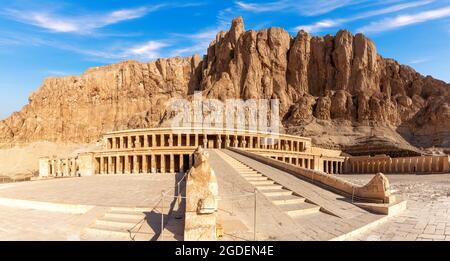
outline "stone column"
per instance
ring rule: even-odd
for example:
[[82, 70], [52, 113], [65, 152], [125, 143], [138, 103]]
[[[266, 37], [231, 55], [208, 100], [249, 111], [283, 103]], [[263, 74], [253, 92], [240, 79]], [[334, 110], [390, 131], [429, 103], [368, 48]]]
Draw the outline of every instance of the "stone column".
[[335, 161], [331, 161], [331, 169], [330, 174], [335, 174]]
[[222, 141], [220, 135], [217, 135], [216, 141], [217, 143], [217, 148], [220, 149], [221, 149]]
[[226, 135], [226, 139], [225, 144], [226, 147], [230, 147], [231, 141], [229, 135]]
[[120, 162], [120, 156], [115, 156], [115, 174], [123, 174], [121, 173]]
[[169, 134], [169, 141], [168, 139], [169, 143], [169, 147], [173, 147], [173, 134]]
[[175, 164], [174, 159], [174, 155], [172, 152], [170, 155], [170, 166], [169, 170], [170, 168], [170, 173], [174, 173], [175, 172], [174, 168], [175, 166], [174, 162]]
[[107, 174], [113, 174], [113, 167], [112, 160], [112, 156], [108, 156], [108, 170]]
[[156, 173], [156, 158], [155, 154], [151, 154], [151, 160], [150, 158], [151, 165], [150, 163], [151, 167], [151, 173]]
[[253, 148], [253, 137], [251, 136], [249, 136], [249, 148]]
[[434, 162], [433, 166], [433, 170], [434, 172], [438, 172], [439, 170], [439, 158], [437, 157], [433, 157], [433, 162]]
[[128, 136], [128, 147], [129, 149], [134, 148], [133, 139], [132, 141], [132, 136]]
[[64, 161], [63, 176], [70, 176], [69, 167], [69, 160], [67, 157]]
[[162, 134], [160, 136], [160, 141], [161, 147], [164, 147], [165, 146], [165, 142], [164, 141], [165, 137], [164, 136], [166, 135]]
[[410, 168], [411, 164], [411, 158], [405, 158], [404, 161], [404, 171], [405, 173], [409, 173], [411, 172]]
[[147, 155], [142, 155], [142, 173], [146, 174], [147, 172], [148, 174], [148, 166]]
[[125, 174], [130, 174], [130, 169], [131, 167], [130, 162], [130, 158], [129, 160], [130, 156], [129, 155], [125, 155], [124, 160], [125, 170]]
[[123, 137], [121, 136], [120, 135], [119, 140], [118, 148], [122, 149], [123, 147]]
[[184, 173], [184, 154], [180, 154], [179, 161], [180, 173]]
[[71, 176], [76, 176], [77, 172], [77, 162], [76, 158], [72, 158], [71, 163]]
[[165, 159], [165, 155], [163, 154], [161, 154], [161, 164], [160, 162], [161, 168], [161, 173], [165, 173], [166, 172]]
[[155, 134], [151, 134], [152, 143], [152, 147], [156, 147], [157, 146], [156, 143], [157, 145], [156, 140], [156, 135]]
[[242, 145], [241, 146], [242, 148], [246, 148], [247, 143], [245, 137], [246, 136], [244, 136], [241, 143]]
[[135, 155], [133, 157], [133, 172], [134, 174], [138, 174], [139, 172], [139, 166], [138, 157], [139, 156]]
[[144, 135], [144, 142], [143, 147], [148, 148], [149, 146], [148, 139], [148, 135]]
[[116, 137], [113, 137], [112, 140], [112, 148], [115, 149], [117, 148], [116, 139]]
[[195, 134], [195, 143], [194, 144], [196, 148], [199, 146], [199, 138], [198, 134]]
[[203, 148], [206, 148], [204, 149], [208, 148], [208, 141], [206, 133], [204, 136], [203, 143]]
[[419, 172], [424, 172], [424, 164], [425, 158], [423, 156], [420, 156], [419, 160], [418, 158], [418, 168]]
[[61, 159], [57, 159], [57, 176], [62, 176], [62, 161]]
[[104, 174], [104, 169], [105, 165], [103, 164], [105, 164], [104, 161], [104, 157], [102, 156], [100, 156], [100, 174]]

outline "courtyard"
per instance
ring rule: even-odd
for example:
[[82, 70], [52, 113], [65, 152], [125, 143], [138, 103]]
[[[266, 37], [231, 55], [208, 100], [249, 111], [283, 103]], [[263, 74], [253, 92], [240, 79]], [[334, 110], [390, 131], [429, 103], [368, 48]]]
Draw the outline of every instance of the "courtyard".
[[[385, 175], [390, 179], [391, 188], [395, 194], [407, 199], [407, 209], [397, 215], [390, 217], [383, 223], [356, 236], [351, 238], [351, 240], [385, 240], [411, 241], [450, 240], [450, 174], [420, 175], [403, 174], [397, 175], [394, 174], [390, 175]], [[340, 175], [340, 177], [359, 184], [363, 184], [371, 178], [371, 175]]]

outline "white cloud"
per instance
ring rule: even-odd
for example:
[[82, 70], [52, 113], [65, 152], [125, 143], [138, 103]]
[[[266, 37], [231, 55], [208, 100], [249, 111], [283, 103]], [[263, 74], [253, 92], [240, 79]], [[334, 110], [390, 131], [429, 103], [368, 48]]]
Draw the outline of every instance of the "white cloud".
[[420, 59], [415, 59], [408, 62], [408, 64], [412, 65], [425, 63], [430, 61], [430, 59], [428, 58], [418, 58]]
[[79, 73], [65, 71], [57, 70], [49, 70], [45, 72], [46, 75], [51, 76], [65, 76], [76, 75]]
[[401, 15], [391, 18], [386, 18], [382, 20], [375, 22], [361, 28], [357, 31], [368, 33], [373, 32], [380, 32], [392, 30], [410, 25], [421, 23], [442, 18], [449, 17], [450, 15], [450, 7], [446, 7], [444, 8], [436, 9], [409, 15]]
[[310, 25], [301, 25], [294, 28], [295, 31], [303, 30], [310, 33], [313, 33], [322, 31], [324, 29], [333, 27], [337, 26], [341, 24], [342, 23], [337, 20], [333, 21], [334, 20], [324, 20], [320, 21]]
[[419, 1], [407, 3], [392, 5], [385, 8], [370, 11], [361, 13], [348, 18], [340, 18], [332, 20], [331, 19], [327, 19], [319, 21], [313, 24], [307, 25], [301, 25], [296, 27], [291, 31], [298, 31], [302, 29], [308, 32], [313, 33], [319, 32], [325, 29], [340, 26], [346, 23], [358, 20], [365, 19], [372, 17], [390, 13], [398, 12], [407, 9], [426, 5], [431, 3], [434, 1], [428, 0], [426, 1]]
[[161, 57], [161, 55], [159, 52], [161, 49], [168, 46], [168, 44], [164, 42], [156, 41], [149, 41], [145, 43], [140, 45], [135, 46], [126, 51], [122, 54], [125, 57], [134, 57], [138, 59], [155, 59]]
[[248, 3], [240, 1], [236, 2], [237, 6], [245, 10], [259, 13], [260, 12], [269, 12], [278, 11], [286, 9], [290, 6], [288, 1], [279, 1], [267, 3]]
[[136, 19], [144, 16], [150, 12], [155, 11], [162, 7], [162, 5], [156, 5], [152, 7], [142, 7], [131, 9], [126, 9], [118, 10], [103, 14], [79, 16], [65, 16], [52, 13], [45, 11], [32, 11], [28, 10], [6, 9], [2, 11], [5, 16], [22, 23], [33, 25], [53, 32], [66, 33], [74, 33], [83, 34], [90, 33], [95, 30], [101, 28], [124, 21]]
[[164, 48], [170, 46], [164, 41], [156, 41], [152, 40], [147, 42], [126, 47], [128, 45], [124, 43], [120, 44], [120, 47], [108, 47], [103, 50], [100, 50], [81, 48], [70, 45], [65, 44], [56, 46], [54, 43], [52, 46], [65, 50], [81, 54], [88, 57], [98, 59], [102, 61], [109, 62], [115, 62], [121, 60], [134, 59], [144, 61], [154, 60], [163, 56], [162, 52]]
[[170, 56], [179, 56], [196, 54], [204, 54], [209, 46], [210, 42], [216, 39], [217, 33], [226, 29], [225, 27], [226, 25], [222, 23], [217, 27], [212, 29], [210, 28], [191, 34], [174, 34], [174, 36], [183, 38], [189, 41], [189, 45], [177, 48], [172, 51]]
[[347, 6], [353, 5], [364, 2], [367, 2], [367, 0], [305, 0], [301, 1], [289, 0], [281, 0], [265, 3], [253, 3], [241, 1], [237, 1], [236, 4], [240, 9], [247, 11], [258, 13], [266, 12], [287, 11], [294, 11], [299, 13], [305, 16], [313, 16], [328, 13], [339, 8]]

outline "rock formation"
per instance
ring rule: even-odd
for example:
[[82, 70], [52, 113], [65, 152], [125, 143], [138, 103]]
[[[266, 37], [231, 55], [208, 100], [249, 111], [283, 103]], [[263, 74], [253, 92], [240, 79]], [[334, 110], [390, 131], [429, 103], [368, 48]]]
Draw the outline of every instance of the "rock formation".
[[29, 104], [0, 123], [0, 143], [30, 142], [38, 140], [88, 142], [97, 140], [104, 131], [158, 126], [171, 116], [166, 104], [171, 97], [190, 98], [195, 90], [203, 90], [205, 96], [222, 100], [229, 98], [279, 98], [281, 107], [280, 114], [287, 132], [317, 137], [319, 142], [325, 145], [330, 142], [320, 140], [326, 130], [338, 129], [343, 140], [335, 139], [332, 145], [344, 145], [351, 142], [345, 135], [366, 136], [380, 128], [401, 136], [413, 145], [424, 147], [450, 147], [450, 85], [429, 76], [422, 76], [410, 67], [379, 55], [373, 42], [362, 34], [353, 35], [344, 29], [335, 35], [312, 36], [301, 30], [294, 38], [286, 31], [277, 27], [256, 31], [245, 31], [242, 18], [235, 18], [228, 32], [219, 32], [202, 60], [199, 56], [163, 59], [147, 63], [132, 61], [90, 69], [80, 76], [46, 79], [41, 87], [29, 97]]

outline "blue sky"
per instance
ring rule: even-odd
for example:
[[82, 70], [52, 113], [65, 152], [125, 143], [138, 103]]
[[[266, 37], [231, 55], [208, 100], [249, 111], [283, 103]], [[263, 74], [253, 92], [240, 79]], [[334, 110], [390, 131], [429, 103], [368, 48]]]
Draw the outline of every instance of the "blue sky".
[[315, 35], [335, 34], [341, 28], [349, 29], [352, 33], [362, 32], [369, 36], [376, 44], [380, 54], [411, 66], [421, 73], [450, 82], [450, 0], [415, 0], [411, 1], [393, 0], [275, 0], [267, 1], [247, 0], [235, 1], [213, 0], [190, 0], [186, 1], [100, 0], [96, 1], [86, 0], [71, 1], [67, 0], [0, 0], [0, 120], [25, 105], [31, 92], [38, 88], [44, 78], [50, 76], [78, 75], [90, 67], [108, 64], [128, 59], [150, 61], [158, 57], [187, 56], [196, 53], [203, 54], [216, 33], [221, 30], [227, 30], [233, 17], [243, 16], [246, 29], [259, 29], [275, 26], [284, 28], [294, 35], [302, 28]]

